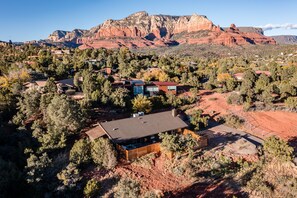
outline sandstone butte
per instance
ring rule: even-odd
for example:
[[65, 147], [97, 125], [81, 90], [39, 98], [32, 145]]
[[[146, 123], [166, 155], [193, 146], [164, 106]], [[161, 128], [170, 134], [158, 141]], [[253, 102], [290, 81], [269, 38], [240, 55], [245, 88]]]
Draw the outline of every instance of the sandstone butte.
[[242, 31], [233, 24], [228, 28], [223, 29], [219, 26], [214, 25], [207, 17], [195, 14], [191, 16], [179, 16], [157, 15], [149, 15], [145, 12], [138, 12], [120, 20], [107, 20], [102, 24], [89, 30], [80, 30], [76, 29], [71, 32], [63, 31], [56, 31], [47, 38], [54, 42], [76, 42], [76, 44], [80, 44], [79, 49], [94, 48], [99, 48], [103, 47], [108, 49], [117, 48], [124, 46], [130, 48], [154, 47], [180, 45], [181, 44], [213, 44], [229, 46], [244, 45], [276, 44], [275, 40], [272, 38], [264, 36], [259, 30], [255, 28], [255, 31]]

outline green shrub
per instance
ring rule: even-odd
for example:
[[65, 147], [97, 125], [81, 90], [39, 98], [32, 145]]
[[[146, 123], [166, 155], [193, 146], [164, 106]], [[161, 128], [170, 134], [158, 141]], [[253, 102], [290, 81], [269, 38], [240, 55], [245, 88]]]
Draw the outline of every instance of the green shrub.
[[103, 138], [99, 138], [92, 142], [91, 153], [92, 158], [95, 164], [96, 164], [100, 167], [104, 167], [105, 168], [110, 169], [114, 168], [117, 164], [117, 161], [116, 152], [113, 146], [109, 140], [110, 139]]
[[250, 110], [252, 106], [250, 102], [244, 102], [243, 105], [243, 111], [247, 112], [248, 111]]
[[216, 87], [210, 83], [204, 83], [203, 86], [204, 89], [207, 90], [212, 90]]
[[199, 109], [198, 110], [194, 110], [190, 117], [190, 122], [195, 128], [195, 130], [199, 130], [202, 126], [205, 127], [208, 125], [209, 116], [203, 115], [203, 110]]
[[146, 155], [145, 155], [136, 159], [133, 163], [134, 164], [138, 165], [145, 168], [149, 168], [148, 169], [152, 167], [153, 165], [153, 159], [157, 158], [156, 157], [156, 153], [151, 153]]
[[238, 116], [234, 114], [229, 114], [224, 116], [222, 117], [224, 118], [222, 118], [224, 122], [227, 126], [235, 128], [239, 128], [243, 125], [244, 121], [243, 119]]
[[116, 188], [115, 197], [116, 198], [138, 198], [140, 195], [140, 187], [139, 183], [133, 180], [127, 179], [121, 179], [118, 184]]
[[88, 181], [84, 189], [84, 195], [87, 197], [93, 197], [97, 194], [100, 189], [100, 185], [99, 182], [94, 179], [92, 179]]
[[86, 139], [80, 139], [80, 140], [75, 142], [75, 143], [70, 151], [70, 153], [69, 160], [74, 163], [78, 165], [89, 162], [91, 158], [91, 151], [90, 142]]
[[272, 136], [265, 140], [263, 148], [264, 150], [265, 155], [269, 157], [274, 157], [279, 159], [283, 161], [291, 161], [293, 158], [293, 151], [294, 151], [293, 147], [289, 146], [287, 142], [275, 136]]
[[227, 103], [230, 104], [234, 104], [239, 105], [243, 104], [244, 99], [243, 99], [242, 95], [236, 93], [232, 93], [228, 96], [227, 101]]
[[162, 141], [160, 146], [161, 146], [162, 149], [169, 152], [181, 152], [190, 151], [199, 146], [199, 145], [196, 139], [195, 139], [190, 135], [171, 134], [166, 133], [162, 133], [158, 135]]
[[297, 108], [297, 97], [288, 97], [285, 101], [285, 106], [291, 110], [296, 110]]
[[79, 171], [76, 166], [75, 164], [71, 163], [68, 166], [59, 173], [57, 174], [57, 178], [62, 182], [65, 187], [72, 188], [76, 187], [76, 183], [80, 181], [82, 178], [80, 175]]
[[261, 172], [258, 172], [254, 173], [250, 181], [247, 182], [247, 188], [252, 192], [257, 192], [257, 194], [260, 194], [260, 197], [271, 197], [273, 190], [271, 186], [265, 181], [264, 176]]

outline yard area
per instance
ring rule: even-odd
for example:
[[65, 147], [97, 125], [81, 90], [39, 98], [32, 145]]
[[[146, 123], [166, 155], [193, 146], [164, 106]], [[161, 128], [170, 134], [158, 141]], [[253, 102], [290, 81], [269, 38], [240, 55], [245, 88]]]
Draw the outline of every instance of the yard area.
[[[204, 166], [205, 160], [209, 160], [212, 167], [224, 156], [223, 158], [235, 160], [242, 159], [249, 161], [258, 161], [258, 154], [257, 146], [261, 144], [261, 140], [245, 133], [229, 127], [210, 123], [210, 126], [205, 130], [199, 132], [199, 134], [205, 134], [208, 138], [209, 145], [197, 152], [195, 158], [201, 160], [202, 167], [190, 168], [188, 162], [189, 158], [181, 156], [177, 158], [169, 159], [163, 154], [160, 155], [152, 153], [137, 159], [133, 162], [127, 162], [121, 159], [114, 171], [96, 171], [95, 168], [86, 172], [85, 176], [96, 179], [101, 182], [105, 197], [112, 197], [115, 190], [113, 184], [117, 182], [121, 178], [130, 178], [140, 183], [142, 192], [154, 192], [165, 197], [216, 197], [223, 194], [227, 196], [238, 195], [242, 195], [237, 183], [224, 178], [215, 181], [212, 171], [212, 168]], [[193, 176], [194, 171], [197, 176]]]
[[217, 118], [220, 116], [232, 113], [233, 114], [237, 115], [245, 120], [243, 128], [247, 132], [264, 139], [269, 136], [274, 135], [278, 136], [284, 139], [290, 139], [297, 136], [297, 126], [296, 122], [297, 118], [297, 113], [282, 111], [262, 111], [248, 112], [244, 112], [242, 106], [234, 105], [229, 105], [226, 100], [227, 100], [228, 94], [214, 93], [210, 91], [202, 90], [199, 94], [201, 97], [198, 108], [203, 109], [205, 113], [209, 114], [215, 118]]

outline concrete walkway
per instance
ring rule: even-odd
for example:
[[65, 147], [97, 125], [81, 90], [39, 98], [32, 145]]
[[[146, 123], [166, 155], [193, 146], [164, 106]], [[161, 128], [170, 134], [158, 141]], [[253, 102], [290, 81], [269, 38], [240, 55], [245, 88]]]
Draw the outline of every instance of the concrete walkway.
[[220, 148], [229, 150], [233, 150], [230, 152], [234, 152], [240, 154], [254, 154], [258, 151], [255, 149], [263, 144], [263, 140], [259, 138], [247, 133], [234, 128], [229, 127], [225, 125], [212, 121], [210, 121], [208, 128], [204, 130], [197, 132], [199, 134], [203, 134], [207, 136], [208, 138], [209, 147], [212, 148]]

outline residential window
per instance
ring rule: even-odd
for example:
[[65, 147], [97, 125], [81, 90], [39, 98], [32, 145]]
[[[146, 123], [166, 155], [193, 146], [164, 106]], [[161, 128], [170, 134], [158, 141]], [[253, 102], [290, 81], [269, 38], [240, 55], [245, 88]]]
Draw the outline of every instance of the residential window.
[[149, 92], [158, 92], [159, 90], [159, 88], [157, 87], [148, 87], [145, 89]]
[[176, 86], [168, 86], [167, 90], [168, 88], [168, 91], [176, 91]]

